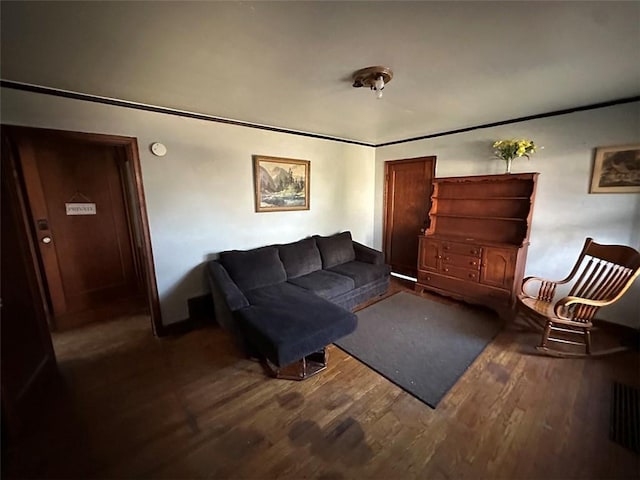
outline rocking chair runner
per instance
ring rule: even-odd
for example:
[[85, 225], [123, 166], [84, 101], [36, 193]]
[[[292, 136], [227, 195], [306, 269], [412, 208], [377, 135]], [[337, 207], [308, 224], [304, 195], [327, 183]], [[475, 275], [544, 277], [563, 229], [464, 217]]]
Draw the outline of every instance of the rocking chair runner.
[[[618, 245], [602, 245], [594, 242], [592, 238], [587, 238], [575, 265], [568, 277], [560, 281], [552, 281], [537, 277], [528, 277], [524, 279], [518, 301], [519, 310], [526, 319], [544, 330], [538, 350], [553, 356], [578, 356], [607, 354], [625, 350], [625, 346], [595, 353], [591, 351], [591, 332], [594, 316], [601, 307], [612, 304], [621, 298], [640, 274], [640, 253], [631, 247]], [[584, 346], [584, 353], [562, 351], [549, 346], [549, 342]], [[570, 289], [568, 295], [557, 299], [556, 286], [566, 284]], [[551, 332], [563, 332], [565, 338], [551, 336]], [[570, 340], [571, 335], [581, 335], [583, 341]], [[532, 291], [538, 283], [537, 294], [531, 295], [526, 290]]]

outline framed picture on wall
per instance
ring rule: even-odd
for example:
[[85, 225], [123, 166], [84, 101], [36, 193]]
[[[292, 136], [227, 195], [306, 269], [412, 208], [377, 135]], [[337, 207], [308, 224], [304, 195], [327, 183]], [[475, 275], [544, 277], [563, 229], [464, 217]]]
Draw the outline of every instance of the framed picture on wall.
[[256, 212], [286, 211], [295, 210], [309, 210], [310, 204], [309, 186], [310, 182], [310, 161], [266, 156], [253, 156], [254, 172], [255, 206]]
[[640, 193], [640, 144], [633, 145], [604, 147], [596, 148], [590, 193]]

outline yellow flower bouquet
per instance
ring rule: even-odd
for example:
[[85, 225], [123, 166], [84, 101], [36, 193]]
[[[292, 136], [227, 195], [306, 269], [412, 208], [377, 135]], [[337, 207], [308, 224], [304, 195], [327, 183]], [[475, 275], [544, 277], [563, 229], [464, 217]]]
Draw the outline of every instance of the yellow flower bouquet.
[[529, 159], [532, 154], [536, 152], [537, 147], [532, 140], [521, 139], [519, 140], [502, 140], [494, 142], [493, 146], [495, 157], [504, 160], [507, 164], [507, 173], [510, 173], [512, 160], [523, 156]]

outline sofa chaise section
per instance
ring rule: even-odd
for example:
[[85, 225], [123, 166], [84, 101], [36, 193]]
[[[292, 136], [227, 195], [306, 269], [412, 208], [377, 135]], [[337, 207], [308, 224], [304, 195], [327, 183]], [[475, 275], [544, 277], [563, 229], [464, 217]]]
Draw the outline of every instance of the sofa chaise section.
[[249, 292], [250, 306], [239, 311], [243, 332], [254, 347], [259, 351], [274, 365], [281, 367], [291, 364], [310, 354], [321, 350], [338, 339], [353, 332], [357, 325], [356, 315], [301, 288], [287, 282]]

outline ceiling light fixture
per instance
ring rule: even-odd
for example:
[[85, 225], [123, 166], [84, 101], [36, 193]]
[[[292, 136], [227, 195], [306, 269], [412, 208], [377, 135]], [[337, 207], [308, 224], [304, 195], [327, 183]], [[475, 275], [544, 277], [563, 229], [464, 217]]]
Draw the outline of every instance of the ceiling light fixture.
[[390, 68], [382, 66], [373, 66], [357, 70], [353, 75], [353, 87], [359, 88], [362, 87], [368, 87], [375, 92], [376, 96], [378, 99], [382, 98], [383, 90], [393, 77], [393, 73]]

